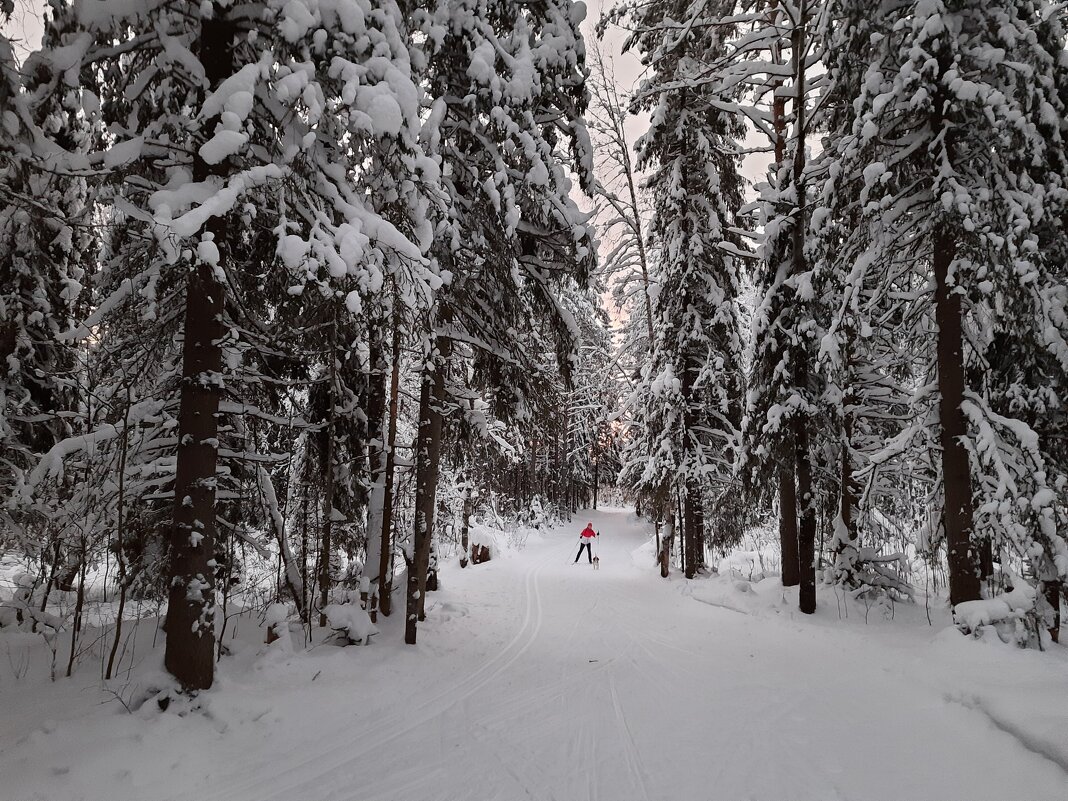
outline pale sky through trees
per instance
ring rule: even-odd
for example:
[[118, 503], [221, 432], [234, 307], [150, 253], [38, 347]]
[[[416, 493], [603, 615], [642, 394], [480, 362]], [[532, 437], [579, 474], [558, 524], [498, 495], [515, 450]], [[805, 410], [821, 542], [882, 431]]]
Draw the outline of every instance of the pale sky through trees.
[[40, 39], [42, 32], [41, 17], [45, 4], [42, 0], [15, 0], [15, 9], [11, 20], [5, 25], [0, 25], [0, 31], [13, 38], [13, 45], [17, 56], [22, 59], [40, 44]]

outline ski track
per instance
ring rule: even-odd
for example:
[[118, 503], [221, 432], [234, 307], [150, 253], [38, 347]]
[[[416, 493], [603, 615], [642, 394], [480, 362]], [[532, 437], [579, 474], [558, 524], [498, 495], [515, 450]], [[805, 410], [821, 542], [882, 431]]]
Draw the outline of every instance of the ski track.
[[623, 737], [626, 759], [630, 771], [641, 787], [643, 800], [650, 801], [647, 775], [642, 763], [640, 753], [630, 728], [618, 694], [614, 678], [609, 674], [608, 684], [617, 723]]
[[[537, 591], [537, 574], [549, 557], [527, 568], [524, 584], [526, 608], [522, 623], [511, 641], [495, 656], [461, 681], [420, 704], [415, 710], [407, 709], [394, 713], [386, 719], [355, 727], [357, 731], [365, 731], [366, 746], [360, 748], [342, 738], [330, 748], [322, 749], [314, 745], [305, 751], [305, 757], [296, 763], [283, 760], [272, 761], [266, 776], [262, 766], [257, 766], [254, 780], [238, 785], [227, 784], [224, 788], [215, 787], [204, 798], [215, 801], [227, 801], [234, 798], [293, 799], [293, 793], [303, 786], [302, 770], [313, 766], [317, 775], [332, 773], [359, 760], [369, 752], [415, 731], [454, 705], [476, 693], [527, 651], [541, 626], [540, 600]], [[532, 616], [535, 622], [530, 630]], [[443, 701], [445, 706], [436, 709]]]

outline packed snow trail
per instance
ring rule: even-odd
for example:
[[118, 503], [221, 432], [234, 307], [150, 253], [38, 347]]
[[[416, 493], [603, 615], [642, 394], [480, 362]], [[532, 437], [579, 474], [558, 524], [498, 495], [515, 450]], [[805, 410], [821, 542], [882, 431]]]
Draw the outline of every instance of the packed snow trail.
[[[708, 799], [928, 799], [1064, 801], [1068, 775], [1055, 761], [1026, 747], [962, 698], [948, 697], [923, 663], [884, 627], [870, 635], [791, 611], [763, 617], [701, 598], [701, 585], [720, 581], [661, 580], [651, 562], [648, 525], [627, 510], [594, 511], [486, 564], [445, 571], [442, 589], [428, 598], [428, 617], [415, 648], [399, 645], [401, 614], [370, 648], [318, 648], [307, 654], [268, 651], [243, 669], [229, 664], [201, 715], [114, 716], [106, 729], [97, 721], [72, 721], [37, 743], [35, 755], [8, 764], [0, 798], [236, 801], [520, 801], [684, 801]], [[578, 533], [588, 519], [599, 531], [600, 570], [574, 560]]]

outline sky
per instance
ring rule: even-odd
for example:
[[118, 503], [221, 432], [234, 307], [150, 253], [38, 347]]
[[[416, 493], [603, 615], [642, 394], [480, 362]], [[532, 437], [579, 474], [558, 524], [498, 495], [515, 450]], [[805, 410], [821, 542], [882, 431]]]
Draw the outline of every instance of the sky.
[[15, 9], [12, 18], [7, 24], [0, 27], [4, 34], [14, 40], [13, 47], [17, 57], [21, 60], [39, 45], [42, 32], [41, 17], [45, 5], [44, 0], [14, 0]]

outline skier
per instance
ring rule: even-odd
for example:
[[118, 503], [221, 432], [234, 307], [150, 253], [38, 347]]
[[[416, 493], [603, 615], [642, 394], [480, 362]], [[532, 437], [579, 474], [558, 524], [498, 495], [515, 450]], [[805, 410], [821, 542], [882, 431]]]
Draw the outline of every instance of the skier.
[[583, 550], [586, 549], [588, 559], [591, 564], [593, 563], [591, 545], [594, 537], [599, 537], [598, 533], [593, 530], [592, 522], [587, 524], [586, 528], [580, 533], [580, 546], [573, 564], [578, 562]]

